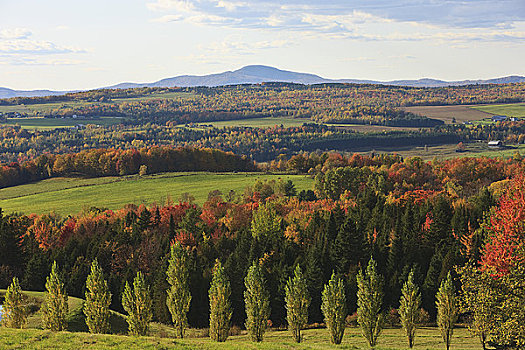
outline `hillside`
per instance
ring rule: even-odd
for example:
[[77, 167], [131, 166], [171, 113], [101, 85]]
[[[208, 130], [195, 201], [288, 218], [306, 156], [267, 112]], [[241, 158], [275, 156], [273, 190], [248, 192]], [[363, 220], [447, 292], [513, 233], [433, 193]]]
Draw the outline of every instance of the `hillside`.
[[169, 198], [177, 202], [185, 192], [191, 194], [195, 199], [196, 203], [201, 204], [205, 202], [210, 191], [219, 190], [225, 195], [232, 190], [238, 195], [242, 194], [246, 186], [252, 185], [258, 180], [292, 180], [298, 191], [311, 189], [313, 185], [313, 179], [302, 175], [270, 175], [258, 173], [225, 173], [221, 174], [209, 173], [165, 173], [153, 175], [143, 176], [109, 177], [81, 179], [77, 178], [55, 178], [8, 188], [0, 189], [0, 207], [6, 212], [45, 213], [51, 211], [64, 215], [78, 213], [87, 205], [101, 208], [118, 209], [129, 203], [139, 204], [164, 203]]

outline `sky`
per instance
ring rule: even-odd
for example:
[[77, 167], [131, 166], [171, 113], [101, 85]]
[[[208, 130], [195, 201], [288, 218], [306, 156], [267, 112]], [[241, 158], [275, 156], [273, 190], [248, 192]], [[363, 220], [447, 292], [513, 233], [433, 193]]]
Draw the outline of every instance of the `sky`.
[[432, 78], [447, 80], [482, 79], [513, 75], [525, 75], [525, 0], [290, 0], [286, 1], [258, 0], [0, 0], [0, 86], [16, 89], [43, 89], [64, 90], [97, 88], [123, 82], [152, 82], [164, 78], [187, 74], [201, 75], [238, 69], [249, 64], [263, 64], [282, 69], [317, 74], [326, 78], [370, 79], [381, 80]]

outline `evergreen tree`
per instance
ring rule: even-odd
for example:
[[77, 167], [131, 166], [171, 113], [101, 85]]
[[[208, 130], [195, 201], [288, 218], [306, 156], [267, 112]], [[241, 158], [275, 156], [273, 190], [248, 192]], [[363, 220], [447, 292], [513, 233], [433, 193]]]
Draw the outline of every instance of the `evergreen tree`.
[[24, 297], [19, 283], [18, 278], [14, 277], [12, 281], [5, 294], [5, 298], [2, 311], [2, 316], [1, 320], [2, 325], [12, 328], [22, 328], [25, 326], [27, 319], [27, 309], [24, 303]]
[[260, 265], [254, 262], [254, 263], [249, 269], [245, 281], [246, 289], [244, 293], [247, 319], [245, 325], [251, 337], [252, 341], [259, 342], [263, 340], [263, 336], [268, 324], [268, 319], [270, 315], [270, 305], [269, 294], [266, 288], [263, 273]]
[[346, 304], [345, 287], [342, 279], [338, 277], [333, 273], [331, 278], [325, 287], [322, 293], [322, 302], [321, 309], [323, 313], [326, 324], [330, 332], [331, 338], [331, 343], [336, 344], [340, 344], [344, 335], [346, 318]]
[[228, 338], [232, 313], [230, 301], [231, 290], [230, 283], [220, 262], [217, 258], [214, 268], [211, 285], [209, 291], [210, 313], [210, 338], [215, 341], [220, 342], [224, 342]]
[[66, 317], [68, 313], [68, 296], [65, 290], [64, 284], [60, 279], [58, 273], [58, 267], [56, 261], [54, 261], [50, 274], [47, 278], [45, 286], [47, 291], [42, 307], [42, 314], [43, 326], [45, 329], [49, 329], [53, 331], [60, 331], [65, 330], [67, 326]]
[[367, 243], [362, 233], [356, 228], [356, 221], [353, 214], [349, 214], [344, 223], [340, 228], [333, 244], [331, 252], [332, 261], [336, 264], [338, 273], [343, 274], [347, 274], [351, 265], [358, 265], [363, 259], [363, 258], [367, 253]]
[[450, 272], [449, 272], [446, 279], [443, 280], [439, 289], [436, 295], [437, 319], [437, 323], [446, 346], [447, 350], [449, 349], [453, 332], [454, 325], [457, 319], [458, 315], [457, 303], [455, 293], [455, 289], [452, 282], [452, 278]]
[[122, 296], [122, 304], [128, 315], [126, 319], [128, 324], [129, 334], [137, 336], [142, 336], [147, 335], [149, 324], [152, 318], [152, 301], [150, 295], [150, 291], [147, 285], [143, 274], [139, 271], [134, 279], [133, 286], [133, 290], [127, 281]]
[[294, 276], [289, 278], [285, 287], [285, 299], [287, 314], [288, 327], [297, 343], [301, 342], [301, 329], [307, 324], [308, 318], [308, 309], [310, 302], [310, 297], [308, 292], [308, 288], [306, 280], [299, 265], [297, 265], [294, 271]]
[[166, 303], [171, 314], [173, 323], [177, 332], [177, 336], [182, 339], [184, 335], [184, 331], [188, 324], [187, 319], [187, 313], [190, 307], [191, 297], [188, 281], [189, 277], [188, 262], [188, 256], [186, 250], [181, 246], [179, 242], [177, 242], [171, 246], [171, 255], [167, 272], [167, 280], [170, 285], [169, 289], [167, 291], [167, 296]]
[[103, 272], [96, 258], [91, 265], [91, 271], [87, 278], [86, 284], [85, 301], [83, 310], [86, 317], [86, 323], [91, 333], [107, 333], [109, 330], [109, 320], [110, 312], [109, 307], [111, 303], [111, 294], [109, 291], [107, 283], [103, 276]]
[[383, 295], [383, 280], [377, 271], [377, 263], [371, 258], [365, 272], [359, 271], [357, 277], [358, 293], [357, 291], [358, 302], [358, 308], [357, 312], [358, 316], [358, 323], [362, 331], [363, 336], [367, 339], [369, 346], [373, 347], [377, 344], [377, 340], [383, 328], [384, 320], [384, 316], [382, 311]]
[[414, 269], [412, 269], [405, 284], [403, 286], [400, 301], [399, 313], [402, 325], [406, 333], [409, 347], [412, 348], [414, 344], [414, 340], [418, 322], [419, 322], [419, 315], [421, 303], [421, 295], [417, 286], [414, 281]]

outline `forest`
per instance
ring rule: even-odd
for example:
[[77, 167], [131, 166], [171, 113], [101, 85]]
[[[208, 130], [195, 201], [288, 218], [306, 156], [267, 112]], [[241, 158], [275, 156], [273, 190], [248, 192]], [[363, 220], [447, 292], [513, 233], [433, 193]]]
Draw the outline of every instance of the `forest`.
[[[497, 312], [487, 335], [492, 343], [511, 347], [524, 342], [523, 333], [515, 321], [522, 314], [509, 311], [506, 301], [514, 303], [511, 310], [523, 310], [523, 297], [511, 295], [512, 289], [523, 284], [523, 270], [524, 160], [520, 159], [463, 158], [429, 162], [416, 158], [406, 159], [396, 156], [345, 156], [335, 153], [297, 155], [276, 165], [315, 175], [315, 187], [297, 194], [292, 182], [279, 186], [271, 182], [258, 182], [238, 196], [227, 196], [215, 191], [202, 206], [187, 202], [169, 202], [143, 206], [128, 205], [116, 212], [96, 207], [64, 218], [52, 213], [41, 215], [3, 214], [0, 225], [0, 247], [5, 254], [0, 255], [0, 288], [6, 288], [14, 276], [18, 277], [24, 290], [42, 291], [54, 260], [58, 265], [69, 295], [82, 297], [92, 261], [96, 258], [108, 280], [112, 309], [123, 311], [122, 294], [126, 286], [140, 270], [152, 291], [153, 320], [171, 323], [166, 301], [168, 259], [171, 245], [177, 242], [188, 252], [191, 301], [188, 317], [190, 327], [207, 327], [209, 320], [209, 288], [216, 259], [222, 262], [226, 276], [231, 281], [242, 281], [253, 261], [260, 261], [270, 296], [270, 319], [274, 327], [285, 324], [285, 283], [298, 265], [303, 270], [311, 302], [308, 313], [308, 323], [322, 322], [321, 291], [333, 272], [343, 277], [347, 297], [346, 306], [351, 321], [357, 307], [357, 277], [372, 256], [377, 263], [377, 270], [384, 277], [386, 293], [380, 309], [393, 315], [399, 307], [401, 288], [412, 270], [415, 282], [421, 287], [423, 313], [432, 321], [436, 316], [435, 296], [442, 281], [451, 272], [458, 290], [478, 275], [459, 283], [468, 275], [455, 268], [468, 265], [481, 273], [489, 273], [493, 279], [483, 280], [494, 294]], [[232, 324], [242, 327], [246, 318], [243, 283], [231, 283]], [[466, 322], [477, 312], [465, 309], [462, 316]]]

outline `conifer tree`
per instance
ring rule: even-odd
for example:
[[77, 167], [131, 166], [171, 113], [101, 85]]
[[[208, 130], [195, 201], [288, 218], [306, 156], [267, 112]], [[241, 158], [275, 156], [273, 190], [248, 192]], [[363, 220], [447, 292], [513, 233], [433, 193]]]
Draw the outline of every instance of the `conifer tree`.
[[294, 276], [289, 278], [285, 287], [285, 299], [287, 314], [288, 327], [297, 343], [301, 342], [301, 329], [307, 324], [308, 318], [308, 309], [310, 302], [310, 298], [306, 281], [299, 265], [297, 265], [294, 271]]
[[402, 325], [407, 337], [409, 347], [412, 348], [414, 344], [414, 340], [418, 322], [419, 322], [419, 317], [421, 302], [421, 295], [418, 287], [414, 281], [414, 270], [413, 268], [409, 274], [408, 279], [403, 286], [400, 301], [399, 313]]
[[109, 330], [109, 318], [110, 314], [109, 307], [111, 303], [111, 294], [109, 291], [107, 283], [103, 276], [103, 272], [96, 258], [91, 265], [91, 271], [87, 278], [86, 284], [85, 301], [83, 310], [86, 317], [86, 323], [91, 333], [107, 333]]
[[447, 350], [449, 350], [454, 326], [458, 316], [457, 302], [455, 294], [455, 290], [450, 272], [449, 272], [446, 279], [442, 281], [439, 289], [436, 295], [437, 319], [437, 323], [446, 346]]
[[60, 279], [58, 273], [58, 264], [54, 261], [51, 272], [47, 279], [45, 286], [47, 291], [45, 299], [42, 306], [43, 319], [43, 326], [45, 329], [49, 329], [53, 331], [60, 331], [65, 330], [67, 326], [66, 317], [68, 313], [68, 296], [65, 290], [64, 284]]
[[254, 264], [249, 267], [247, 275], [245, 279], [245, 285], [246, 289], [244, 293], [246, 311], [247, 319], [245, 325], [251, 337], [252, 341], [259, 342], [263, 341], [263, 336], [268, 324], [268, 319], [270, 315], [270, 305], [269, 294], [266, 288], [263, 272], [259, 264], [254, 262]]
[[230, 327], [230, 322], [232, 314], [230, 299], [231, 293], [231, 288], [223, 267], [219, 260], [217, 259], [214, 267], [211, 285], [209, 291], [210, 313], [210, 329], [209, 331], [211, 339], [218, 342], [224, 342], [228, 338]]
[[5, 326], [11, 328], [22, 328], [25, 326], [27, 319], [27, 311], [26, 307], [24, 303], [24, 297], [17, 277], [14, 277], [12, 281], [5, 294], [5, 298], [2, 310], [2, 316], [1, 323]]
[[133, 290], [127, 281], [125, 287], [122, 297], [122, 302], [124, 309], [128, 314], [127, 319], [129, 332], [131, 335], [140, 336], [147, 335], [149, 324], [152, 318], [152, 301], [149, 288], [147, 285], [143, 274], [139, 271], [133, 282]]
[[373, 347], [377, 344], [377, 340], [383, 328], [384, 316], [382, 311], [383, 293], [383, 281], [382, 276], [377, 273], [377, 263], [371, 258], [365, 272], [359, 271], [357, 277], [358, 293], [357, 291], [358, 303], [358, 323], [362, 331], [363, 336], [367, 339], [369, 346]]
[[325, 322], [330, 332], [331, 338], [331, 343], [336, 344], [340, 344], [344, 335], [346, 314], [346, 304], [345, 287], [342, 279], [333, 273], [331, 278], [325, 287], [322, 293], [322, 303], [321, 308], [324, 316]]
[[167, 271], [167, 280], [170, 285], [169, 289], [167, 291], [167, 296], [166, 303], [171, 314], [173, 323], [179, 338], [183, 338], [185, 329], [188, 324], [187, 317], [187, 313], [189, 309], [191, 300], [191, 296], [188, 283], [189, 276], [188, 263], [188, 256], [186, 250], [181, 246], [179, 242], [177, 242], [171, 246], [171, 254]]

